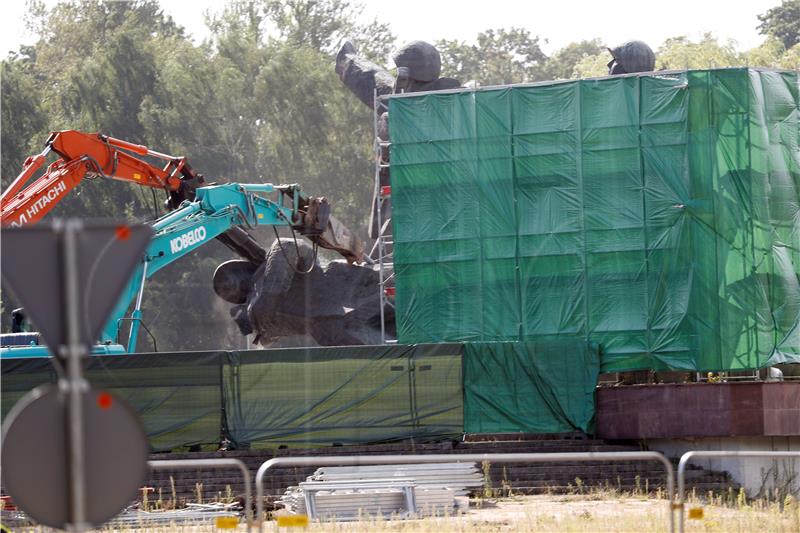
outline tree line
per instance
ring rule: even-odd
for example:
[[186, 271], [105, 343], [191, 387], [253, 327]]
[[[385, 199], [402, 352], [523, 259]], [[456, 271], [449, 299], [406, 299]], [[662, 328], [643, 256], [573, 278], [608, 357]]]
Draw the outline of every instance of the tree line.
[[[157, 0], [107, 1], [74, 0], [49, 7], [39, 0], [32, 0], [25, 23], [38, 40], [3, 58], [0, 73], [0, 168], [3, 188], [17, 175], [26, 156], [39, 152], [49, 132], [65, 129], [98, 131], [175, 155], [183, 155], [210, 181], [299, 183], [308, 194], [328, 196], [339, 218], [365, 237], [372, 189], [372, 113], [343, 87], [333, 69], [335, 53], [346, 38], [352, 40], [363, 54], [382, 65], [399, 42], [388, 23], [378, 20], [361, 23], [362, 6], [350, 0], [228, 0], [220, 12], [206, 18], [210, 37], [195, 44], [178, 21], [165, 14]], [[435, 42], [442, 55], [444, 75], [489, 85], [602, 75], [610, 57], [605, 44], [596, 38], [570, 44], [548, 56], [541, 49], [542, 38], [525, 29], [513, 28], [482, 31], [473, 43], [445, 40]], [[222, 303], [212, 294], [210, 280], [215, 266], [230, 256], [226, 248], [213, 243], [161, 272], [151, 280], [145, 295], [146, 323], [157, 334], [160, 350], [243, 347]], [[700, 68], [744, 65], [800, 69], [800, 0], [788, 0], [758, 18], [765, 42], [755, 49], [742, 52], [709, 34], [697, 43], [681, 36], [668, 40], [656, 50], [658, 68]], [[81, 186], [55, 209], [51, 216], [117, 217], [129, 220], [152, 220], [164, 207], [142, 188], [98, 180]], [[5, 329], [13, 301], [3, 292], [2, 322]]]

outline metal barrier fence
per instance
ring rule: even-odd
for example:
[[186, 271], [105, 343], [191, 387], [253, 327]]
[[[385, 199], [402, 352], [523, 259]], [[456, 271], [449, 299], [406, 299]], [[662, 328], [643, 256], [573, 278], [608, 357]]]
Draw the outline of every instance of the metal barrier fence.
[[191, 468], [210, 469], [238, 468], [242, 474], [244, 482], [245, 492], [245, 514], [248, 533], [251, 531], [252, 523], [252, 503], [251, 476], [249, 471], [245, 464], [240, 460], [231, 458], [221, 458], [217, 459], [197, 459], [175, 460], [166, 460], [148, 461], [148, 466], [154, 470], [175, 470]]
[[[269, 470], [275, 467], [308, 466], [336, 466], [390, 464], [461, 462], [522, 463], [609, 461], [658, 461], [665, 467], [667, 488], [669, 528], [670, 533], [675, 531], [674, 509], [678, 510], [678, 532], [683, 533], [685, 517], [685, 474], [687, 465], [693, 458], [741, 458], [752, 457], [775, 458], [800, 458], [800, 451], [722, 451], [704, 450], [686, 452], [681, 456], [676, 476], [671, 462], [661, 453], [652, 451], [626, 452], [518, 453], [394, 455], [290, 457], [272, 458], [261, 464], [255, 477], [256, 495], [256, 517], [259, 532], [263, 532], [264, 514], [264, 478]], [[241, 460], [229, 458], [170, 460], [149, 461], [148, 466], [154, 470], [174, 470], [192, 468], [209, 469], [238, 468], [243, 476], [245, 491], [245, 516], [249, 533], [253, 522], [252, 509], [251, 477], [249, 470]], [[673, 482], [677, 476], [677, 495]]]
[[665, 467], [668, 497], [669, 532], [674, 533], [673, 503], [674, 499], [674, 471], [671, 463], [662, 453], [650, 451], [640, 451], [636, 452], [579, 452], [557, 453], [514, 453], [391, 455], [349, 456], [303, 457], [280, 457], [271, 459], [261, 464], [257, 472], [255, 481], [256, 489], [256, 518], [259, 532], [263, 532], [264, 491], [263, 479], [269, 469], [280, 466], [349, 466], [354, 465], [462, 462], [518, 463], [608, 461], [659, 461]]
[[678, 511], [678, 517], [679, 533], [684, 533], [685, 481], [685, 473], [686, 467], [689, 461], [694, 458], [716, 458], [731, 457], [735, 458], [750, 457], [781, 458], [791, 457], [800, 458], [800, 451], [722, 451], [705, 450], [701, 451], [690, 451], [683, 454], [680, 459], [677, 472], [678, 494], [678, 499], [675, 506]]

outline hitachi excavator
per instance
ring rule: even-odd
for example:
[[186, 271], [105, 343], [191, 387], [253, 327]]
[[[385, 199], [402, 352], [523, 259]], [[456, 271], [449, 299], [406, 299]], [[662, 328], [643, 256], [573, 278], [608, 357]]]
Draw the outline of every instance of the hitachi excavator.
[[[266, 259], [266, 251], [242, 226], [252, 227], [261, 225], [284, 226], [308, 238], [314, 245], [336, 251], [352, 263], [362, 261], [363, 244], [332, 216], [326, 199], [305, 196], [297, 185], [248, 184], [232, 183], [199, 187], [205, 180], [190, 168], [185, 159], [168, 156], [139, 145], [97, 134], [64, 131], [52, 134], [43, 153], [26, 160], [24, 170], [2, 195], [2, 220], [4, 226], [22, 226], [36, 222], [85, 177], [107, 177], [167, 190], [167, 204], [173, 211], [152, 222], [155, 234], [142, 261], [120, 297], [94, 354], [134, 353], [139, 329], [142, 322], [142, 298], [145, 281], [163, 267], [216, 238], [236, 253], [246, 262], [257, 266]], [[38, 344], [38, 335], [34, 333], [3, 335], [2, 357], [42, 357], [48, 355], [46, 348]], [[215, 286], [241, 282], [241, 262], [229, 262], [222, 265], [215, 274]], [[55, 150], [62, 158], [49, 166], [46, 172], [23, 190], [26, 183], [43, 163], [49, 150]], [[164, 169], [160, 169], [124, 152], [120, 148], [162, 158], [168, 161]], [[131, 322], [127, 347], [118, 344], [117, 338], [123, 322]], [[133, 315], [125, 317], [126, 311], [135, 296]]]
[[[22, 171], [0, 196], [0, 223], [4, 226], [21, 226], [36, 223], [54, 208], [56, 204], [85, 179], [105, 178], [129, 182], [167, 191], [169, 208], [176, 208], [183, 200], [193, 200], [193, 190], [204, 183], [203, 177], [191, 168], [184, 157], [176, 157], [152, 150], [147, 147], [97, 133], [85, 133], [73, 130], [66, 130], [52, 133], [46, 142], [43, 152], [25, 159]], [[61, 156], [46, 168], [44, 173], [31, 181], [35, 173], [42, 167], [51, 151]], [[131, 154], [149, 156], [167, 161], [163, 169], [153, 165]]]

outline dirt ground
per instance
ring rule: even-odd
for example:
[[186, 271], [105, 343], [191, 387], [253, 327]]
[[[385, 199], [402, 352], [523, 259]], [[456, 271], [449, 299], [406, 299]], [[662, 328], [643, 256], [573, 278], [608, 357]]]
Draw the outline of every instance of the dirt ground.
[[[451, 515], [412, 520], [364, 520], [356, 522], [322, 523], [311, 523], [308, 527], [278, 528], [274, 521], [265, 523], [264, 532], [292, 532], [308, 531], [316, 533], [397, 532], [409, 533], [544, 532], [586, 533], [595, 532], [647, 532], [668, 531], [667, 500], [650, 497], [625, 495], [607, 492], [593, 494], [565, 495], [514, 496], [496, 500], [471, 500], [469, 510]], [[800, 529], [800, 504], [789, 496], [782, 507], [776, 503], [759, 502], [741, 503], [733, 506], [705, 505], [695, 501], [690, 503], [687, 508], [703, 508], [703, 518], [686, 520], [686, 532], [753, 533], [797, 533]], [[170, 532], [195, 533], [221, 531], [210, 522], [206, 524], [173, 524], [169, 526], [134, 528], [103, 528], [103, 533], [142, 531], [163, 533]], [[15, 532], [50, 531], [43, 528], [15, 528]], [[236, 531], [245, 531], [246, 527], [242, 522]]]
[[[495, 501], [475, 502], [468, 512], [449, 517], [435, 517], [419, 520], [326, 524], [313, 524], [307, 530], [318, 532], [352, 533], [366, 531], [437, 533], [442, 532], [577, 532], [652, 532], [669, 530], [667, 501], [663, 499], [602, 494], [565, 496], [555, 495], [513, 497]], [[754, 507], [735, 508], [716, 506], [703, 506], [703, 519], [686, 521], [686, 532], [764, 532], [795, 533], [800, 531], [800, 507], [794, 503], [781, 512], [776, 508], [759, 509]], [[702, 507], [698, 502], [688, 507]], [[274, 525], [271, 531], [279, 531]]]

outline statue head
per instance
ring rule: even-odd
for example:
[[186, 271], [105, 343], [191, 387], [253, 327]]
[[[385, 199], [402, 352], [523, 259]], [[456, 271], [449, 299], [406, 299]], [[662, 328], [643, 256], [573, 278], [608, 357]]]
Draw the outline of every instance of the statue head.
[[613, 48], [608, 49], [612, 56], [612, 60], [608, 63], [609, 75], [654, 71], [655, 66], [655, 55], [652, 49], [643, 41], [633, 40], [621, 44]]
[[409, 79], [421, 82], [429, 82], [439, 78], [441, 71], [441, 58], [437, 49], [432, 45], [423, 41], [411, 41], [403, 45], [393, 53], [392, 58], [398, 69], [405, 68]]

